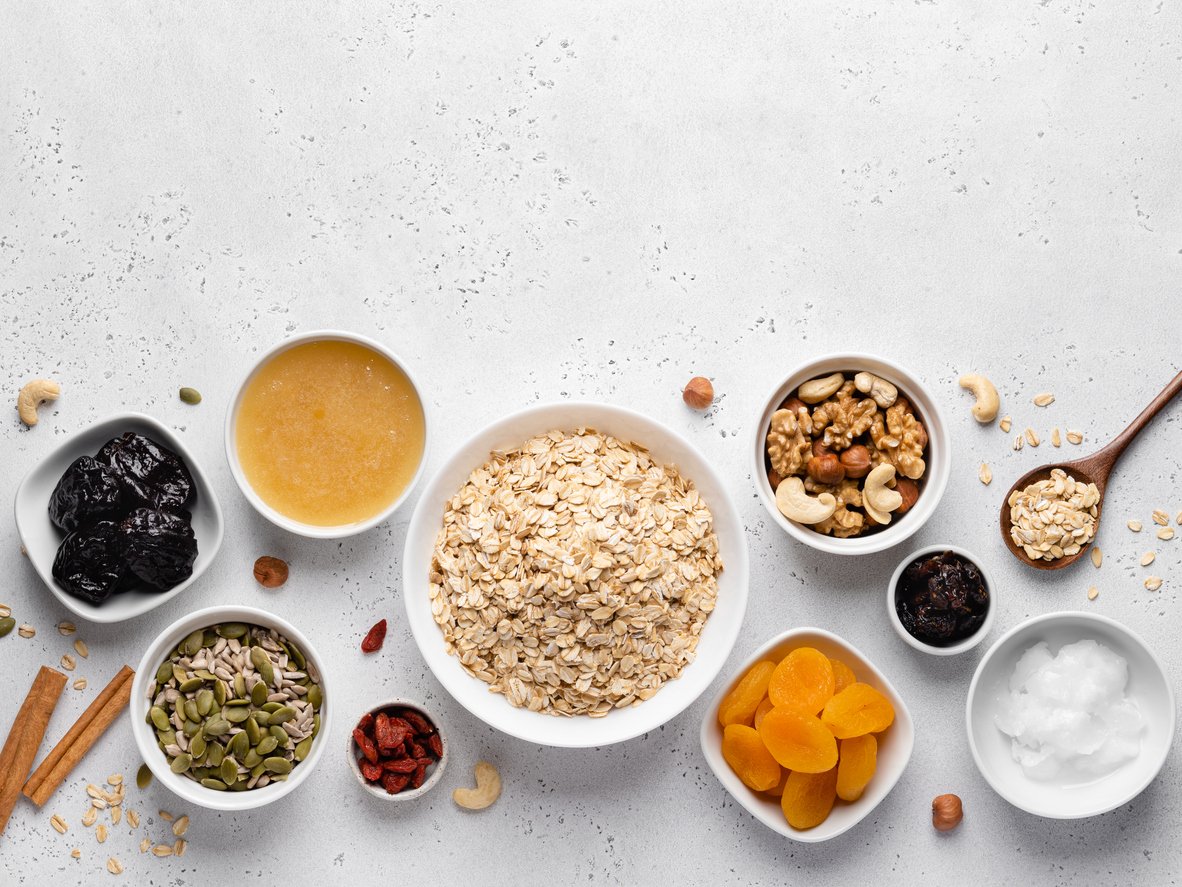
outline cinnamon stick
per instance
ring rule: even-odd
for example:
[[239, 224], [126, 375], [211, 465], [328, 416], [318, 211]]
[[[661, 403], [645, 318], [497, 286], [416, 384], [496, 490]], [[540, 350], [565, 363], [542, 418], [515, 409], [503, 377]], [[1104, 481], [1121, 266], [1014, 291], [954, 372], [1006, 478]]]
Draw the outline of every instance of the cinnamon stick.
[[[22, 793], [39, 806], [43, 805], [103, 732], [129, 702], [131, 681], [135, 671], [124, 665], [116, 675], [78, 719], [37, 768], [24, 785]], [[79, 739], [96, 723], [101, 725], [90, 736], [84, 745], [79, 745]], [[75, 753], [72, 761], [62, 766], [62, 761], [73, 749]], [[44, 791], [40, 791], [52, 775], [56, 780]], [[119, 696], [122, 687], [123, 695]]]
[[44, 666], [38, 672], [26, 697], [17, 714], [0, 755], [0, 833], [2, 833], [21, 792], [21, 786], [32, 765], [52, 714], [67, 680], [66, 674]]
[[128, 704], [134, 671], [125, 665], [84, 712], [24, 784], [23, 793], [38, 806], [42, 806]]

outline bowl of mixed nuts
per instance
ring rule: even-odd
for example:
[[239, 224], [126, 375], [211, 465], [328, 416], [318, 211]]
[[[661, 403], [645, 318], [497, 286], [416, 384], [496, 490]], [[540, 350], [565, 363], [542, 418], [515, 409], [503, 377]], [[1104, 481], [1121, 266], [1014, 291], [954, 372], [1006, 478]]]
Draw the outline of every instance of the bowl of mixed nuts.
[[310, 775], [321, 755], [332, 721], [323, 661], [305, 636], [290, 623], [261, 609], [242, 606], [204, 608], [177, 621], [158, 636], [145, 653], [132, 683], [130, 710], [133, 735], [141, 756], [156, 778], [177, 795], [200, 806], [220, 810], [246, 810], [266, 805], [288, 794]]
[[800, 542], [829, 553], [854, 555], [881, 551], [910, 537], [933, 513], [946, 487], [950, 468], [948, 431], [935, 401], [917, 377], [886, 359], [864, 354], [836, 354], [809, 361], [789, 374], [773, 391], [760, 412], [752, 442], [753, 474], [761, 500], [779, 526]]

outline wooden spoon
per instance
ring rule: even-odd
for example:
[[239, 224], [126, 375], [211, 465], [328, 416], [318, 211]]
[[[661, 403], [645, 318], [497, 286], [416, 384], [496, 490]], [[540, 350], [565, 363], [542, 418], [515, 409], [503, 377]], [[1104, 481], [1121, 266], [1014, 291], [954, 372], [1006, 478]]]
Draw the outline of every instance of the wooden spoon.
[[1084, 546], [1076, 554], [1052, 560], [1031, 559], [1022, 548], [1011, 539], [1011, 523], [1009, 499], [1013, 492], [1050, 477], [1052, 469], [1059, 468], [1078, 481], [1095, 484], [1101, 496], [1097, 504], [1096, 528], [1098, 532], [1107, 481], [1117, 461], [1131, 442], [1161, 409], [1182, 391], [1182, 372], [1179, 372], [1165, 388], [1132, 422], [1124, 431], [1102, 449], [1083, 459], [1046, 465], [1028, 472], [1020, 477], [1006, 494], [1002, 502], [1000, 521], [1001, 534], [1007, 547], [1023, 563], [1041, 570], [1056, 570], [1067, 566], [1082, 557], [1092, 543]]

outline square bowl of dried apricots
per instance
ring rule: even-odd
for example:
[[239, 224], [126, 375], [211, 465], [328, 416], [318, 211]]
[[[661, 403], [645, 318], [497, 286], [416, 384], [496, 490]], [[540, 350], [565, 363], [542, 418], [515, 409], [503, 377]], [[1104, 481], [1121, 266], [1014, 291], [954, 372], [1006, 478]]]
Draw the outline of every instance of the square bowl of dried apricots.
[[701, 729], [701, 745], [709, 767], [732, 796], [755, 817], [778, 833], [802, 842], [822, 842], [846, 832], [869, 814], [892, 789], [908, 764], [914, 744], [914, 725], [905, 704], [890, 682], [860, 651], [832, 633], [816, 628], [797, 628], [770, 639], [745, 662], [708, 708]]

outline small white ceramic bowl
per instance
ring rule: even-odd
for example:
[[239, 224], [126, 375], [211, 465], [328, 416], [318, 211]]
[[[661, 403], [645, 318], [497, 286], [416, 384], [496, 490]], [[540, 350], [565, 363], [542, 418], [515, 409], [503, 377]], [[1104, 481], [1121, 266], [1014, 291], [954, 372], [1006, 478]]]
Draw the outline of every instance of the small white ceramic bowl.
[[[449, 458], [423, 491], [410, 524], [404, 553], [403, 596], [411, 629], [423, 657], [438, 680], [473, 715], [493, 727], [528, 742], [555, 747], [595, 747], [621, 742], [663, 725], [693, 703], [720, 671], [736, 640], [745, 612], [748, 590], [748, 555], [744, 528], [723, 481], [710, 462], [682, 437], [649, 417], [624, 408], [598, 403], [561, 402], [532, 407], [500, 420], [478, 432]], [[712, 512], [724, 568], [718, 579], [717, 605], [700, 636], [695, 659], [677, 679], [667, 682], [651, 699], [600, 718], [576, 717], [564, 718], [511, 706], [502, 694], [489, 692], [488, 684], [467, 673], [456, 658], [445, 651], [442, 633], [432, 617], [428, 578], [435, 539], [442, 522], [444, 506], [475, 468], [485, 463], [493, 450], [517, 447], [531, 437], [555, 429], [571, 430], [583, 426], [646, 446], [656, 460], [677, 465], [683, 475], [692, 480]]]
[[[231, 472], [240, 490], [257, 512], [277, 526], [296, 534], [310, 538], [331, 539], [344, 538], [364, 532], [384, 522], [406, 502], [418, 484], [423, 474], [430, 445], [430, 423], [426, 404], [420, 387], [407, 364], [381, 343], [356, 333], [338, 330], [318, 330], [298, 334], [282, 341], [265, 352], [256, 362], [237, 387], [228, 407], [225, 426], [225, 449]], [[319, 341], [340, 341], [354, 343], [370, 349], [390, 361], [407, 377], [423, 411], [424, 433], [423, 452], [413, 478], [399, 497], [381, 512], [365, 520], [337, 526], [319, 526], [298, 521], [284, 515], [270, 506], [256, 493], [245, 475], [238, 457], [236, 443], [237, 417], [245, 389], [262, 367], [279, 354], [296, 346]]]
[[[1078, 612], [1059, 612], [1031, 618], [1003, 635], [982, 658], [971, 681], [966, 704], [966, 722], [970, 749], [979, 771], [995, 791], [1016, 807], [1039, 816], [1060, 819], [1084, 818], [1108, 812], [1132, 800], [1158, 775], [1168, 756], [1175, 730], [1175, 702], [1171, 683], [1162, 663], [1140, 637], [1119, 622], [1097, 614]], [[1139, 756], [1108, 775], [1087, 782], [1037, 781], [1027, 776], [1011, 754], [1012, 740], [998, 729], [993, 720], [999, 700], [1008, 692], [1008, 683], [1018, 659], [1034, 644], [1046, 641], [1053, 655], [1064, 645], [1085, 639], [1094, 639], [1127, 660], [1129, 677], [1126, 694], [1136, 702], [1146, 723]]]
[[[15, 519], [21, 540], [37, 573], [59, 602], [79, 617], [97, 623], [113, 623], [135, 618], [174, 598], [195, 582], [211, 564], [221, 545], [224, 527], [221, 509], [214, 491], [198, 461], [176, 434], [154, 418], [140, 413], [122, 413], [103, 419], [71, 435], [27, 474], [18, 488], [15, 500]], [[50, 497], [62, 474], [78, 458], [85, 455], [94, 456], [103, 445], [127, 431], [143, 434], [170, 448], [184, 460], [194, 482], [196, 498], [191, 508], [192, 524], [198, 548], [191, 577], [165, 592], [136, 589], [114, 594], [100, 606], [70, 595], [60, 588], [52, 574], [53, 563], [64, 534], [49, 520], [48, 509]]]
[[[172, 792], [185, 800], [202, 807], [215, 810], [240, 811], [265, 806], [287, 795], [308, 779], [321, 757], [332, 728], [335, 688], [325, 667], [325, 662], [305, 636], [289, 622], [262, 609], [243, 606], [220, 606], [202, 609], [181, 618], [164, 630], [149, 646], [139, 664], [132, 684], [129, 711], [133, 736], [140, 755], [157, 779]], [[293, 768], [287, 780], [251, 790], [237, 792], [212, 790], [186, 777], [172, 772], [167, 758], [158, 746], [154, 728], [145, 720], [151, 704], [148, 693], [158, 668], [175, 645], [195, 630], [225, 622], [243, 622], [273, 629], [298, 646], [306, 658], [319, 672], [323, 696], [320, 711], [320, 728], [307, 757]]]
[[[760, 498], [775, 523], [791, 536], [809, 546], [832, 554], [859, 555], [881, 551], [908, 539], [931, 517], [944, 493], [950, 470], [950, 442], [946, 424], [935, 400], [919, 379], [897, 364], [880, 357], [867, 354], [844, 353], [825, 356], [809, 361], [795, 369], [774, 388], [759, 414], [749, 448], [752, 474]], [[869, 371], [895, 384], [901, 396], [907, 398], [915, 408], [928, 433], [929, 441], [925, 457], [926, 467], [919, 496], [914, 506], [904, 515], [896, 518], [883, 530], [859, 537], [841, 538], [826, 535], [784, 517], [776, 506], [775, 493], [768, 479], [765, 464], [766, 437], [772, 414], [802, 383], [839, 371], [852, 372]]]
[[[871, 812], [894, 787], [908, 764], [914, 745], [914, 724], [905, 703], [886, 677], [855, 647], [830, 632], [816, 628], [805, 627], [790, 630], [772, 638], [751, 654], [734, 672], [733, 677], [720, 688], [705, 712], [700, 731], [702, 751], [711, 770], [731, 795], [749, 812], [767, 827], [791, 839], [809, 843], [829, 840], [851, 829]], [[731, 769], [722, 756], [722, 729], [716, 713], [723, 698], [755, 663], [766, 658], [776, 662], [798, 647], [813, 647], [829, 657], [841, 660], [852, 669], [858, 680], [879, 690], [891, 703], [895, 711], [895, 720], [887, 730], [878, 735], [877, 769], [861, 798], [851, 803], [838, 801], [827, 819], [812, 829], [798, 830], [787, 822], [778, 799], [767, 797], [748, 788]]]
[[[384, 801], [398, 802], [414, 800], [426, 794], [440, 781], [448, 759], [448, 738], [438, 717], [419, 703], [400, 698], [393, 698], [368, 709], [367, 712], [376, 716], [380, 712], [395, 708], [405, 708], [412, 709], [433, 724], [441, 740], [442, 754], [439, 760], [431, 766], [422, 785], [416, 789], [408, 789], [392, 795], [379, 785], [374, 785], [367, 782], [361, 773], [359, 763], [359, 749], [353, 737], [351, 728], [347, 737], [347, 746], [346, 753], [349, 766], [360, 786], [367, 794]], [[360, 718], [352, 722], [355, 726]]]
[[[886, 604], [890, 621], [896, 632], [907, 644], [920, 651], [938, 656], [950, 656], [962, 653], [978, 645], [991, 630], [995, 620], [997, 586], [980, 558], [962, 547], [951, 545], [933, 545], [915, 551], [902, 560], [893, 573], [886, 590]], [[984, 580], [989, 597], [985, 620], [974, 634], [958, 643], [942, 647], [928, 644], [911, 635], [901, 622], [896, 607], [896, 589], [903, 571], [913, 562], [923, 557], [950, 551], [973, 563], [979, 570]]]

